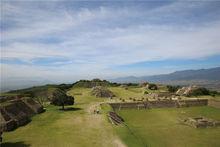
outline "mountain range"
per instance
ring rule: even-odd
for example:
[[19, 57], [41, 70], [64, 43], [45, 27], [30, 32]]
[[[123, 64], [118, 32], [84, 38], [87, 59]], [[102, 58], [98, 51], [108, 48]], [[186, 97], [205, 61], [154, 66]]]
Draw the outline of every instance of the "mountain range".
[[[122, 83], [133, 83], [148, 82], [165, 84], [174, 85], [196, 85], [208, 88], [209, 89], [220, 91], [220, 67], [216, 67], [216, 68], [203, 69], [195, 70], [188, 70], [178, 71], [168, 74], [163, 74], [148, 76], [144, 76], [138, 77], [134, 76], [122, 77], [113, 79], [109, 79], [109, 81], [113, 82]], [[0, 90], [1, 92], [5, 92], [11, 90], [21, 89], [30, 87], [35, 86], [49, 84], [55, 84], [54, 82], [37, 77], [35, 78], [28, 78], [30, 79], [24, 78], [15, 78], [8, 80], [1, 79]]]
[[178, 71], [171, 73], [167, 74], [163, 74], [148, 76], [135, 77], [135, 76], [122, 77], [114, 79], [112, 79], [109, 81], [123, 83], [128, 83], [133, 82], [131, 83], [136, 83], [145, 82], [143, 81], [158, 83], [174, 85], [195, 85], [202, 86], [207, 88], [216, 90], [220, 91], [220, 67], [216, 67], [214, 68], [204, 69], [192, 70], [188, 70]]

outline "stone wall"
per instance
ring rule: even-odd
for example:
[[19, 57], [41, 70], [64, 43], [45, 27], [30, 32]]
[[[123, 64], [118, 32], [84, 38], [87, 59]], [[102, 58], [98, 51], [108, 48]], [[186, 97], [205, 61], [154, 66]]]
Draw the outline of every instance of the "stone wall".
[[43, 107], [39, 104], [30, 98], [29, 99], [25, 98], [26, 99], [14, 100], [9, 102], [9, 103], [2, 106], [0, 108], [1, 115], [0, 116], [0, 127], [1, 131], [9, 131], [13, 130], [18, 127], [24, 125], [30, 121], [30, 117], [38, 113], [43, 112]]
[[220, 108], [220, 100], [213, 99], [209, 99], [208, 104], [208, 105], [216, 108]]
[[179, 105], [179, 107], [184, 107], [199, 106], [207, 106], [208, 104], [208, 99], [189, 99], [185, 100], [181, 100], [177, 101]]
[[158, 108], [162, 108], [179, 107], [183, 107], [200, 106], [204, 106], [208, 105], [208, 100], [206, 99], [191, 99], [187, 100], [161, 100], [149, 101], [137, 102], [133, 102], [115, 103], [109, 103], [109, 104], [114, 110], [129, 109], [143, 109]]

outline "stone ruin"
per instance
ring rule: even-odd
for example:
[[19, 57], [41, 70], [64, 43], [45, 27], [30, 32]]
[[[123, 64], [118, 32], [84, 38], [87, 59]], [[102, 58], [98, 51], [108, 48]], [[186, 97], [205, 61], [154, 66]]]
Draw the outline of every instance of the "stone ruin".
[[190, 98], [192, 99], [176, 100], [166, 99], [150, 100], [146, 99], [145, 101], [125, 102], [113, 103], [109, 103], [109, 104], [114, 110], [129, 109], [143, 109], [160, 108], [179, 108], [184, 107], [201, 106], [207, 106], [208, 104], [208, 99], [194, 99]]
[[111, 91], [105, 87], [99, 86], [95, 86], [97, 87], [93, 87], [91, 93], [93, 95], [97, 97], [105, 97], [110, 98], [115, 96], [112, 91]]
[[194, 85], [193, 86], [183, 87], [177, 90], [176, 94], [182, 96], [189, 96], [193, 91], [198, 89], [200, 87], [198, 87]]
[[107, 115], [112, 124], [118, 125], [123, 123], [124, 121], [124, 119], [116, 113], [115, 112], [111, 112], [111, 110]]
[[20, 126], [24, 125], [30, 121], [30, 117], [36, 114], [40, 113], [44, 111], [43, 106], [36, 102], [31, 98], [21, 98], [23, 99], [14, 100], [10, 101], [5, 104], [1, 103], [0, 112], [0, 131], [10, 131], [15, 129]]
[[183, 119], [182, 122], [187, 125], [191, 126], [195, 128], [202, 128], [213, 127], [220, 126], [220, 121], [218, 121], [211, 119], [203, 117], [193, 117], [195, 118], [188, 117], [190, 118]]
[[168, 92], [161, 92], [157, 93], [149, 93], [145, 95], [150, 99], [157, 99], [155, 100], [160, 99], [169, 99], [174, 98], [177, 96], [175, 94]]
[[138, 86], [143, 87], [145, 87], [150, 83], [146, 82], [142, 82], [138, 84], [140, 85]]
[[208, 104], [208, 105], [216, 108], [220, 108], [220, 100], [216, 99], [209, 99]]

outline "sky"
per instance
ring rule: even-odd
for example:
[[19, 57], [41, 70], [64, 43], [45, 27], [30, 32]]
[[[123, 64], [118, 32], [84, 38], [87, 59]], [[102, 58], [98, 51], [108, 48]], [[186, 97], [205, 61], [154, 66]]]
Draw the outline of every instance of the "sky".
[[5, 84], [11, 82], [15, 82], [19, 79], [26, 81], [31, 79], [38, 80], [58, 82], [71, 82], [81, 79], [104, 78], [106, 79], [127, 76], [141, 76], [168, 73], [178, 70], [209, 68], [220, 66], [220, 1], [149, 1], [69, 1], [42, 0], [36, 1], [32, 0], [26, 1], [9, 1], [1, 0], [1, 7], [1, 81]]

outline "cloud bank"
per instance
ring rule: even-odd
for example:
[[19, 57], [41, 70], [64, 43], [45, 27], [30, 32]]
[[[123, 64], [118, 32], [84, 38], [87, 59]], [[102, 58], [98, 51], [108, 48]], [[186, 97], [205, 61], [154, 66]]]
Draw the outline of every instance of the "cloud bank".
[[[220, 44], [219, 40], [220, 36], [220, 2], [142, 2], [138, 3], [130, 2], [81, 2], [59, 1], [38, 2], [34, 1], [26, 2], [18, 2], [2, 1], [1, 28], [1, 79], [7, 82], [7, 79], [18, 77], [26, 78], [37, 77], [59, 82], [71, 81], [83, 78], [90, 78], [99, 77], [104, 78], [121, 76], [135, 74], [148, 74], [147, 67], [136, 71], [131, 66], [130, 70], [121, 70], [117, 67], [127, 66], [144, 62], [154, 62], [166, 60], [195, 60], [220, 55]], [[157, 67], [162, 70], [155, 70], [155, 72], [165, 72], [176, 69], [172, 68], [163, 71], [162, 67]], [[154, 73], [154, 70], [149, 73]]]

